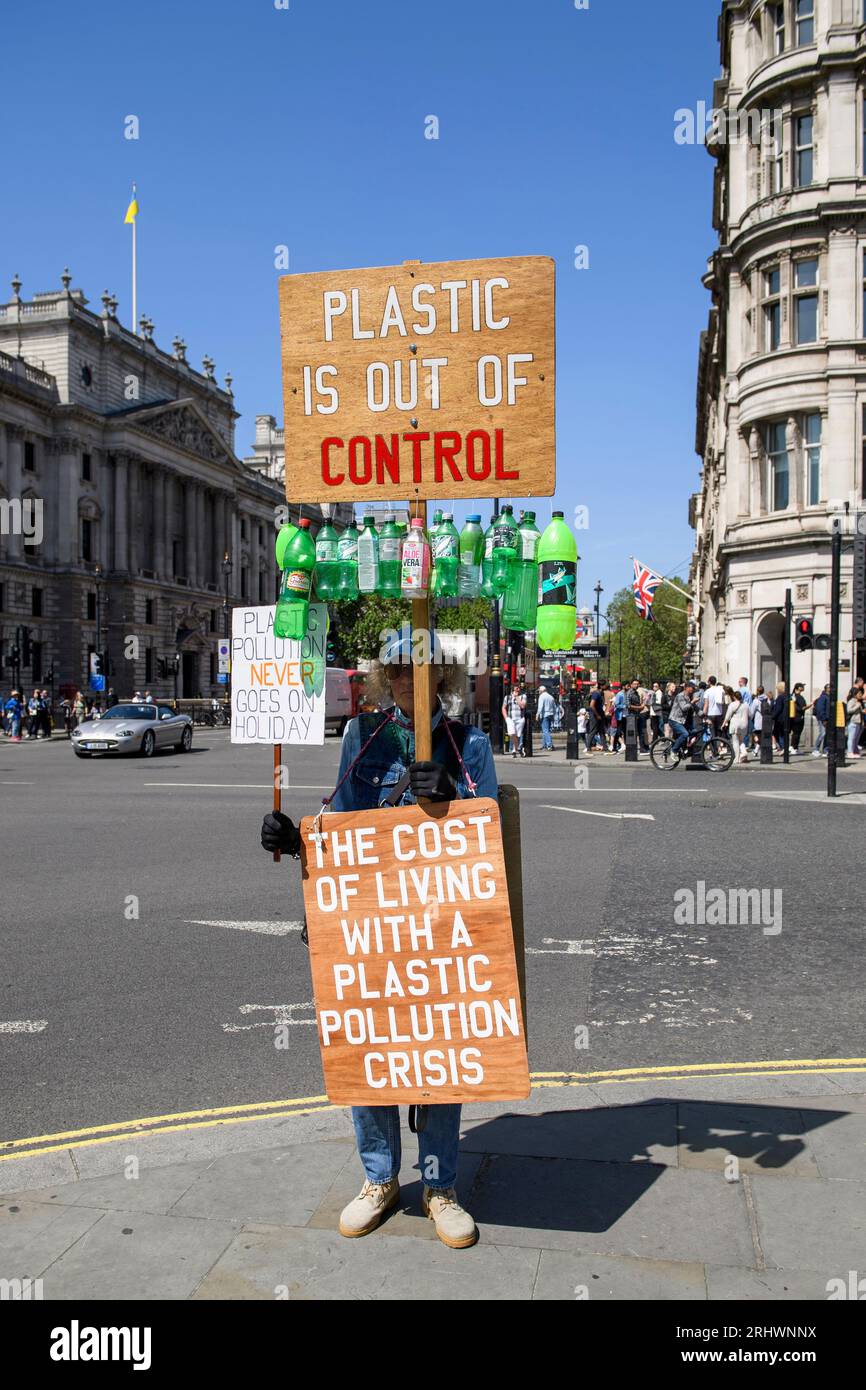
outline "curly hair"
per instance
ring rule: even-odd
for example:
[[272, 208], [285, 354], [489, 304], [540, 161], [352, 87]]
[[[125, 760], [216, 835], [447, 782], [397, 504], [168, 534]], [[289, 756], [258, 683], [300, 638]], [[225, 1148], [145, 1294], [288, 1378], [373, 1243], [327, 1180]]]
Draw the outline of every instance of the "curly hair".
[[[454, 698], [465, 699], [467, 682], [467, 671], [465, 665], [454, 663], [435, 663], [437, 670], [437, 691], [444, 703]], [[374, 660], [365, 679], [365, 696], [379, 707], [392, 703], [391, 691], [384, 664], [378, 660]]]

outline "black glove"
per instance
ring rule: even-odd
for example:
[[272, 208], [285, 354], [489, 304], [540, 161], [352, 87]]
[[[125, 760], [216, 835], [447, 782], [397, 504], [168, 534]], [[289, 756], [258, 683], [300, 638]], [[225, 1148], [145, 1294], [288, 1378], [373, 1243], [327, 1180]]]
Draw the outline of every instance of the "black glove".
[[410, 788], [416, 799], [424, 799], [436, 801], [452, 800], [457, 798], [457, 789], [455, 781], [440, 764], [431, 761], [413, 762], [409, 768]]
[[269, 852], [281, 851], [297, 857], [300, 851], [301, 841], [299, 830], [289, 818], [280, 812], [272, 812], [263, 818], [261, 834], [261, 846]]

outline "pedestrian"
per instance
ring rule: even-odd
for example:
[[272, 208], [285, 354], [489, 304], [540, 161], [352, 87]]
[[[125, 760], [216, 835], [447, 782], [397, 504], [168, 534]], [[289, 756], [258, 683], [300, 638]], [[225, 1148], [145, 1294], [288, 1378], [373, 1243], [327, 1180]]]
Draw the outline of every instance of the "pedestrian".
[[77, 690], [73, 702], [73, 710], [76, 726], [84, 722], [87, 712], [85, 698], [81, 690]]
[[34, 689], [27, 703], [27, 711], [28, 717], [26, 739], [28, 740], [37, 738], [39, 726], [39, 704], [40, 698], [38, 690]]
[[785, 728], [785, 708], [787, 699], [786, 690], [786, 683], [782, 681], [776, 684], [775, 696], [771, 705], [771, 714], [773, 726], [773, 735], [777, 752], [784, 753]]
[[42, 689], [40, 693], [40, 725], [46, 738], [50, 739], [52, 732], [52, 715], [51, 698], [48, 689]]
[[827, 742], [829, 726], [830, 710], [829, 683], [826, 683], [813, 706], [813, 713], [819, 727], [819, 731], [811, 757], [827, 756]]
[[519, 688], [515, 686], [503, 701], [502, 711], [506, 724], [506, 728], [511, 744], [511, 757], [516, 758], [522, 745], [525, 720], [525, 700], [522, 700]]
[[149, 704], [153, 704], [153, 698], [152, 693], [146, 689], [144, 697], [144, 702]]
[[[434, 651], [437, 690], [432, 721], [433, 759], [416, 762], [413, 726], [413, 681], [428, 671], [412, 664], [411, 638], [403, 636], [386, 648], [384, 664], [376, 662], [367, 678], [368, 689], [381, 690], [387, 713], [360, 715], [350, 720], [344, 734], [337, 788], [330, 802], [331, 810], [345, 812], [373, 809], [387, 803], [389, 793], [398, 805], [414, 804], [418, 798], [443, 802], [470, 796], [473, 787], [479, 796], [497, 798], [498, 787], [490, 742], [479, 728], [446, 720], [441, 700], [465, 683], [465, 670], [455, 665], [442, 666], [441, 651]], [[401, 1137], [397, 1105], [352, 1107], [353, 1126], [366, 1179], [358, 1196], [344, 1208], [339, 1221], [340, 1234], [360, 1238], [375, 1229], [400, 1200], [398, 1177], [401, 1165]], [[419, 1132], [419, 1167], [424, 1179], [421, 1207], [433, 1221], [438, 1238], [453, 1249], [473, 1245], [479, 1237], [472, 1216], [459, 1205], [455, 1189], [461, 1109], [457, 1104], [430, 1104], [425, 1127]], [[285, 814], [273, 812], [263, 819], [261, 843], [268, 852], [279, 850], [297, 858], [301, 843], [298, 829]]]
[[607, 750], [604, 693], [601, 685], [597, 682], [590, 695], [587, 737], [588, 752], [593, 754], [596, 741], [600, 743], [603, 752]]
[[649, 704], [651, 736], [653, 740], [661, 736], [664, 722], [664, 693], [659, 682], [654, 680], [649, 696]]
[[662, 734], [667, 735], [669, 724], [670, 712], [673, 700], [677, 692], [677, 685], [675, 681], [671, 680], [666, 685], [663, 693], [662, 710]]
[[737, 764], [748, 763], [748, 732], [750, 719], [749, 707], [739, 688], [737, 691], [731, 691], [731, 698], [724, 714], [722, 728], [730, 734]]
[[635, 678], [631, 682], [626, 693], [626, 718], [634, 718], [636, 736], [639, 746], [643, 750], [645, 742], [645, 737], [642, 725], [645, 720], [646, 712], [639, 680]]
[[751, 735], [751, 740], [754, 746], [754, 755], [756, 759], [760, 756], [760, 747], [765, 695], [764, 685], [758, 685], [750, 703]]
[[717, 736], [720, 732], [725, 710], [725, 702], [724, 689], [718, 682], [716, 676], [711, 676], [708, 681], [704, 699], [703, 713]]
[[618, 753], [625, 743], [625, 724], [627, 704], [625, 688], [621, 685], [615, 693], [613, 701], [613, 714], [611, 726], [612, 736], [612, 753]]
[[805, 686], [801, 683], [796, 683], [793, 688], [792, 695], [792, 702], [793, 708], [790, 719], [790, 746], [792, 755], [799, 756], [801, 752], [799, 745], [805, 722], [805, 717], [808, 706], [804, 694]]
[[21, 727], [23, 712], [23, 704], [20, 691], [13, 688], [4, 706], [4, 712], [8, 721], [7, 730], [11, 741], [21, 742]]
[[539, 696], [536, 718], [542, 733], [542, 750], [553, 751], [553, 745], [551, 729], [556, 707], [554, 699], [548, 690], [543, 687]]
[[60, 709], [64, 724], [64, 728], [67, 738], [71, 738], [74, 725], [74, 712], [72, 702], [67, 695], [60, 700]]
[[863, 717], [864, 697], [863, 688], [855, 685], [849, 691], [846, 703], [847, 744], [847, 754], [850, 759], [859, 759], [860, 755], [858, 748], [863, 725]]
[[113, 687], [110, 687], [107, 693], [107, 700], [106, 705], [108, 709], [112, 708], [119, 703], [118, 697]]
[[576, 729], [578, 740], [583, 738], [587, 752], [590, 752], [590, 746], [587, 725], [587, 711], [585, 707], [581, 705], [576, 712]]

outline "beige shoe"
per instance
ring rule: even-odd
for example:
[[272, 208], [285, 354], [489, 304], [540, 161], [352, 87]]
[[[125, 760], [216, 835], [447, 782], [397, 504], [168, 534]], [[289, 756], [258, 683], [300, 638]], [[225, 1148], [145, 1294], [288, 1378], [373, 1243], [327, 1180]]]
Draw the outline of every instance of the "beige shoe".
[[437, 1190], [425, 1186], [422, 1201], [423, 1210], [434, 1221], [437, 1237], [452, 1249], [464, 1248], [474, 1245], [479, 1237], [473, 1218], [460, 1206], [454, 1189]]
[[339, 1221], [339, 1231], [341, 1235], [351, 1238], [364, 1236], [377, 1228], [384, 1218], [399, 1202], [400, 1191], [398, 1179], [394, 1178], [387, 1184], [376, 1184], [366, 1180], [358, 1196], [344, 1208]]

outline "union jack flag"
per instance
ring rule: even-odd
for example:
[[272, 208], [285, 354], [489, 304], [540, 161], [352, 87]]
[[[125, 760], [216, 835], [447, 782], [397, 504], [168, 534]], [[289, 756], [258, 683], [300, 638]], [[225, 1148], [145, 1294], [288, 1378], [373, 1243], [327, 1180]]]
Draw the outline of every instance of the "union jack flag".
[[634, 573], [633, 590], [636, 607], [640, 616], [647, 621], [655, 621], [652, 611], [652, 607], [656, 589], [663, 581], [663, 577], [657, 574], [646, 566], [642, 566], [637, 559], [633, 559]]

